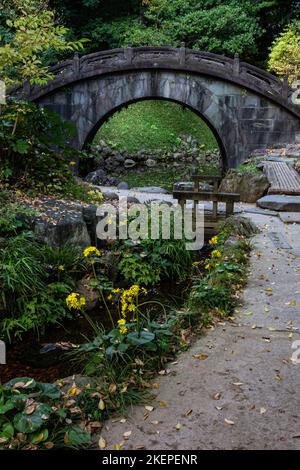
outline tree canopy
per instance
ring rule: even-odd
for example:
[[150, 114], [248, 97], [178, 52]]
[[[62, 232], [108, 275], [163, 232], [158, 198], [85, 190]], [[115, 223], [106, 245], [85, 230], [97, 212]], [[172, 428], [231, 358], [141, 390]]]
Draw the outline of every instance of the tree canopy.
[[177, 47], [184, 41], [188, 47], [224, 54], [232, 55], [237, 52], [245, 59], [260, 65], [267, 61], [269, 49], [275, 39], [290, 22], [300, 17], [300, 0], [227, 0], [129, 0], [125, 2], [121, 0], [50, 0], [53, 7], [59, 12], [61, 19], [71, 30], [74, 38], [85, 37], [91, 39], [85, 50], [90, 51], [116, 47], [123, 47], [130, 43], [134, 45], [158, 45], [167, 44]]
[[47, 0], [2, 0], [1, 4], [0, 29], [0, 75], [4, 80], [8, 86], [15, 85], [26, 80], [33, 84], [35, 83], [42, 84], [51, 79], [52, 75], [50, 74], [46, 65], [45, 57], [48, 51], [69, 52], [75, 49], [83, 48], [83, 40], [69, 41], [66, 38], [68, 29], [64, 26], [55, 23], [55, 13], [48, 8]]
[[300, 78], [300, 21], [298, 21], [293, 23], [275, 40], [271, 49], [269, 60], [269, 69], [282, 77], [288, 76], [290, 83]]

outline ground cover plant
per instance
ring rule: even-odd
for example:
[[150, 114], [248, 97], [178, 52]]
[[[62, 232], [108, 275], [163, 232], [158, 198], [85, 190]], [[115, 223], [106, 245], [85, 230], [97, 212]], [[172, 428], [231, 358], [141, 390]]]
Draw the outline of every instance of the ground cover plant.
[[[193, 261], [190, 254], [178, 253], [178, 245], [162, 241], [157, 247], [150, 243], [142, 246], [128, 244], [115, 250], [120, 260], [120, 270], [122, 274], [122, 256], [139, 255], [159, 258], [162, 271], [178, 283], [182, 277], [179, 267], [186, 257], [187, 268], [183, 276], [192, 287], [187, 290], [184, 303], [178, 307], [157, 297], [155, 290], [159, 279], [153, 279], [149, 286], [143, 283], [143, 276], [134, 283], [135, 269], [124, 286], [113, 286], [105, 274], [102, 261], [106, 253], [93, 246], [86, 248], [81, 254], [67, 250], [54, 251], [46, 246], [40, 247], [24, 232], [12, 238], [16, 255], [24, 264], [24, 252], [30, 257], [25, 264], [35, 278], [35, 289], [45, 288], [45, 281], [56, 286], [51, 293], [46, 289], [49, 300], [42, 300], [46, 305], [47, 321], [56, 321], [51, 315], [50, 302], [54, 302], [56, 315], [63, 309], [60, 321], [69, 314], [72, 318], [83, 316], [90, 321], [94, 337], [74, 349], [69, 358], [74, 368], [89, 379], [85, 384], [78, 385], [75, 381], [67, 390], [62, 380], [52, 386], [21, 377], [1, 387], [0, 428], [0, 445], [4, 448], [41, 448], [90, 446], [92, 441], [91, 432], [100, 429], [104, 420], [116, 411], [124, 411], [128, 405], [149, 399], [149, 394], [156, 385], [153, 379], [158, 370], [165, 370], [167, 362], [190, 344], [188, 338], [213, 322], [215, 318], [231, 317], [238, 299], [237, 294], [244, 284], [247, 274], [247, 265], [251, 245], [247, 238], [253, 234], [253, 228], [246, 220], [229, 220], [218, 236], [213, 237], [208, 244], [208, 254]], [[100, 300], [107, 318], [105, 325], [91, 317], [87, 307], [87, 298], [80, 292], [76, 291], [74, 280], [82, 268], [91, 288], [98, 291]], [[20, 285], [21, 299], [27, 295], [26, 269]], [[41, 258], [51, 266], [51, 271], [46, 271], [46, 280], [41, 274]], [[11, 287], [15, 293], [14, 277], [10, 276], [10, 284], [4, 284], [5, 292]], [[34, 309], [24, 311], [24, 318], [30, 323]], [[39, 319], [43, 319], [43, 308], [35, 304]], [[233, 233], [235, 237], [235, 244], [226, 243]], [[166, 266], [162, 259], [167, 253]], [[104, 446], [103, 441], [99, 441], [100, 448]], [[18, 247], [25, 250], [18, 253]]]

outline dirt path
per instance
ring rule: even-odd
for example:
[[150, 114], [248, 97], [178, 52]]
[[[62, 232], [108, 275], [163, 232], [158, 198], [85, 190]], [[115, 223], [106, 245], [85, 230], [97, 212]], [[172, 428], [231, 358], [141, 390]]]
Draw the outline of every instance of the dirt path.
[[[124, 423], [114, 420], [107, 422], [106, 429], [103, 433], [109, 449], [113, 449], [114, 445], [124, 441], [123, 434], [131, 430], [131, 434], [122, 447], [124, 449], [135, 449], [143, 446], [146, 450], [223, 449], [300, 449], [300, 365], [292, 364], [293, 342], [300, 339], [300, 225], [285, 225], [277, 218], [254, 214], [250, 217], [264, 229], [254, 240], [255, 248], [252, 255], [250, 280], [244, 294], [244, 303], [236, 314], [235, 321], [221, 324], [201, 337], [189, 351], [179, 356], [177, 364], [170, 365], [170, 374], [155, 380], [161, 384], [156, 397], [151, 404], [155, 409], [149, 413], [142, 407], [133, 407]], [[200, 360], [192, 356], [201, 353], [207, 353], [208, 359]], [[278, 241], [288, 243], [284, 249], [276, 248]], [[144, 420], [145, 412], [150, 415]]]

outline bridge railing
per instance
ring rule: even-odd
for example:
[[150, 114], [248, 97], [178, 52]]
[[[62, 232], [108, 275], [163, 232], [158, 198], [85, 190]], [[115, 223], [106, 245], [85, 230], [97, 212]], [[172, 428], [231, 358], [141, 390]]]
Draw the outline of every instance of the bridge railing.
[[245, 62], [241, 62], [237, 54], [234, 59], [216, 54], [188, 49], [183, 43], [180, 49], [175, 49], [168, 46], [151, 47], [147, 46], [134, 48], [130, 46], [124, 49], [116, 49], [93, 53], [80, 57], [76, 53], [73, 59], [62, 62], [49, 69], [56, 76], [49, 84], [43, 87], [36, 86], [27, 88], [25, 93], [34, 99], [42, 94], [42, 90], [46, 93], [51, 90], [74, 81], [109, 72], [136, 69], [151, 68], [174, 69], [205, 74], [236, 82], [243, 86], [251, 88], [268, 95], [288, 100], [294, 91], [288, 85], [269, 73]]

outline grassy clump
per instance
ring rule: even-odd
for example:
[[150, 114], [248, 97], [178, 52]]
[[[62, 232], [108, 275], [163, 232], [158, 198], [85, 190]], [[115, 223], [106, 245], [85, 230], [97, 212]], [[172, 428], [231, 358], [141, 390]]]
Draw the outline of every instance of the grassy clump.
[[95, 144], [101, 139], [121, 150], [127, 150], [131, 152], [142, 150], [152, 150], [156, 149], [169, 150], [181, 143], [180, 135], [191, 136], [197, 140], [200, 145], [204, 145], [206, 150], [211, 150], [219, 147], [217, 142], [212, 132], [205, 122], [190, 110], [175, 103], [165, 101], [153, 100], [137, 102], [136, 103], [121, 111], [110, 118], [101, 128], [95, 138]]

